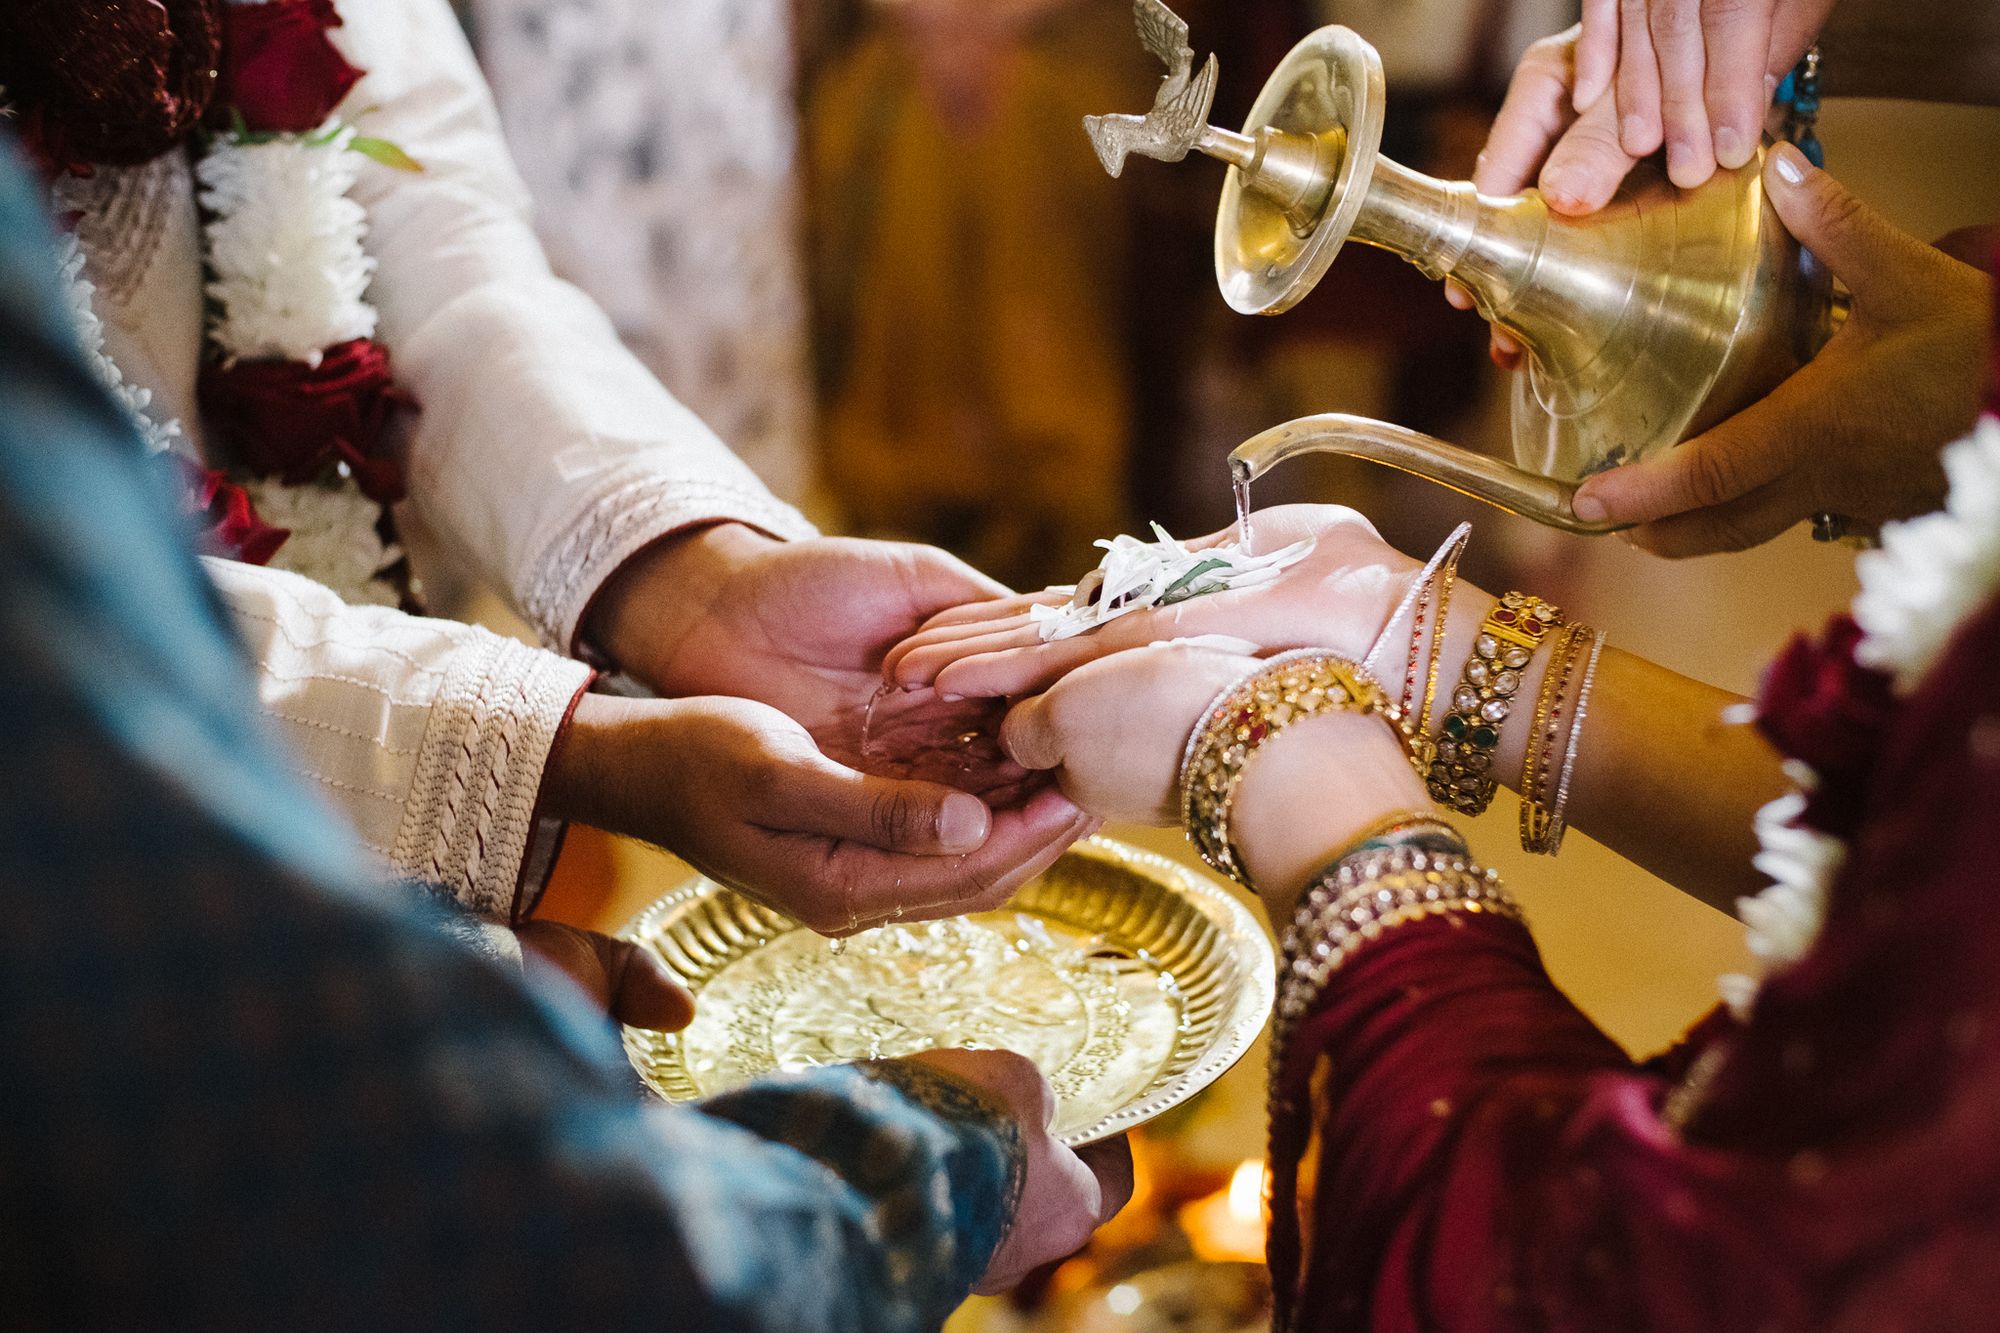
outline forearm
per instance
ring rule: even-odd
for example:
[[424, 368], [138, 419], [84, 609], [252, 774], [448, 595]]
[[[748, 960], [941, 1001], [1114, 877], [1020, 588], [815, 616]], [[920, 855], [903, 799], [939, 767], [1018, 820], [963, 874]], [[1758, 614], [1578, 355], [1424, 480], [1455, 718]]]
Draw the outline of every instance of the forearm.
[[1903, 99], [1988, 105], [2000, 104], [2000, 6], [1960, 0], [1844, 0], [1834, 10], [1821, 39], [1823, 87], [1827, 95]]
[[348, 606], [323, 586], [291, 574], [219, 560], [206, 561], [255, 667], [256, 704], [287, 743], [287, 759], [346, 819], [388, 870], [403, 878], [440, 884], [468, 909], [502, 921], [519, 916], [531, 905], [550, 868], [561, 831], [541, 807], [540, 791], [550, 751], [591, 673], [582, 665], [470, 626], [403, 614], [386, 608]]
[[[1724, 910], [1765, 883], [1750, 865], [1756, 846], [1751, 820], [1755, 810], [1787, 789], [1777, 756], [1750, 727], [1726, 724], [1722, 714], [1742, 699], [1609, 646], [1602, 653], [1577, 741], [1568, 823], [1678, 888]], [[1509, 790], [1520, 790], [1536, 702], [1552, 655], [1545, 644], [1524, 670], [1512, 711], [1502, 726], [1492, 771]], [[1453, 599], [1441, 661], [1436, 712], [1442, 716], [1494, 597], [1463, 584]], [[1567, 696], [1573, 709], [1584, 664], [1579, 662]]]
[[810, 536], [811, 526], [769, 492], [620, 342], [607, 316], [582, 293], [553, 274], [529, 221], [529, 200], [508, 156], [487, 89], [444, 0], [345, 0], [340, 38], [369, 75], [350, 100], [366, 132], [395, 141], [424, 165], [421, 174], [367, 167], [353, 194], [369, 211], [369, 251], [379, 266], [371, 293], [401, 382], [421, 403], [408, 448], [411, 501], [460, 558], [482, 571], [560, 651], [572, 648], [584, 607], [615, 570], [661, 537], [704, 524], [735, 519], [783, 536]]

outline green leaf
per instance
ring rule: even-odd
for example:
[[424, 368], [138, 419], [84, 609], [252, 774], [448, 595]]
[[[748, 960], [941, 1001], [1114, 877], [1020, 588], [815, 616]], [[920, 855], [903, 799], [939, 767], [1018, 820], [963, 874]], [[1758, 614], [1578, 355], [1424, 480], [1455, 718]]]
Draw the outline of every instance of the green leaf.
[[1192, 586], [1202, 577], [1217, 570], [1230, 567], [1230, 561], [1222, 558], [1210, 558], [1197, 565], [1163, 591], [1156, 604], [1163, 606], [1190, 599], [1217, 589], [1199, 589]]
[[396, 170], [421, 174], [426, 168], [393, 142], [374, 137], [358, 136], [351, 141], [351, 149], [381, 164]]

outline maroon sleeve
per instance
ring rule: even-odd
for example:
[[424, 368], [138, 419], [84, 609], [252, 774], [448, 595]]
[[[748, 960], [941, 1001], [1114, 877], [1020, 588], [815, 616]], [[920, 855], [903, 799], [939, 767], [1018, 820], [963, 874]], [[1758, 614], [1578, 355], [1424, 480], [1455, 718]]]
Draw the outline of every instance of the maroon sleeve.
[[1674, 1086], [1660, 1073], [1637, 1066], [1554, 987], [1525, 928], [1496, 916], [1454, 914], [1392, 929], [1339, 972], [1291, 1045], [1274, 1106], [1273, 1274], [1279, 1290], [1298, 1292], [1296, 1327], [1349, 1330], [1697, 1331], [1789, 1327], [1786, 1263], [1754, 1260], [1772, 1245], [1777, 1198], [1765, 1186], [1783, 1165], [1687, 1145], [1662, 1114]]

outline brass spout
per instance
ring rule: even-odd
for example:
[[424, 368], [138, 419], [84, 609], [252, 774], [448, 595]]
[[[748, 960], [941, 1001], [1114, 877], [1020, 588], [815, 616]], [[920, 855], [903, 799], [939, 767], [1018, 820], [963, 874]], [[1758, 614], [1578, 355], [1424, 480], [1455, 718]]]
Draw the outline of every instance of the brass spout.
[[1409, 473], [1507, 511], [1579, 535], [1605, 535], [1628, 525], [1582, 521], [1573, 510], [1577, 484], [1552, 479], [1461, 448], [1426, 434], [1378, 420], [1338, 413], [1317, 415], [1284, 423], [1251, 439], [1230, 454], [1231, 479], [1247, 485], [1288, 459], [1307, 453], [1324, 453], [1364, 459]]

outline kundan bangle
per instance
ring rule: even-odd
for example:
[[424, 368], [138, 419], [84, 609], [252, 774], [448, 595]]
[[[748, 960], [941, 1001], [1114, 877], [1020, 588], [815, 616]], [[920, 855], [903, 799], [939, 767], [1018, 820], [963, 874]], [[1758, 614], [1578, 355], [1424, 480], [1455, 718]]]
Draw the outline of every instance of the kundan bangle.
[[1568, 721], [1565, 701], [1577, 669], [1581, 643], [1594, 632], [1580, 624], [1570, 624], [1554, 635], [1528, 736], [1519, 788], [1520, 798], [1519, 823], [1522, 847], [1529, 852], [1553, 855], [1562, 840], [1553, 809], [1560, 754], [1557, 744]]
[[1190, 736], [1179, 779], [1183, 822], [1196, 849], [1210, 867], [1240, 882], [1248, 882], [1230, 835], [1230, 817], [1237, 787], [1249, 757], [1281, 729], [1303, 719], [1334, 711], [1369, 713], [1385, 719], [1408, 749], [1414, 745], [1415, 728], [1398, 704], [1359, 665], [1314, 649], [1282, 654], [1220, 693]]
[[1502, 726], [1514, 706], [1523, 671], [1546, 636], [1563, 623], [1560, 610], [1540, 599], [1520, 592], [1508, 592], [1485, 618], [1435, 742], [1435, 756], [1426, 775], [1432, 798], [1467, 816], [1483, 813], [1491, 803], [1498, 783], [1491, 767]]

